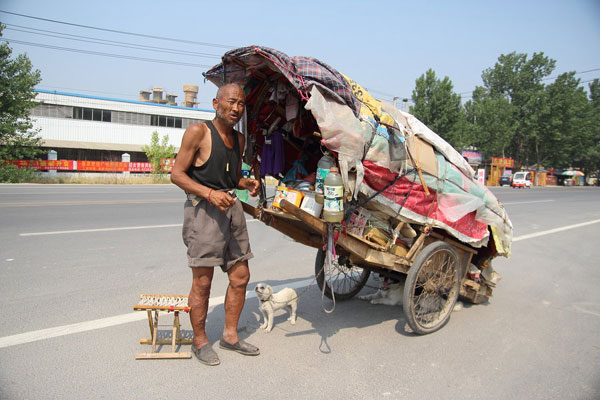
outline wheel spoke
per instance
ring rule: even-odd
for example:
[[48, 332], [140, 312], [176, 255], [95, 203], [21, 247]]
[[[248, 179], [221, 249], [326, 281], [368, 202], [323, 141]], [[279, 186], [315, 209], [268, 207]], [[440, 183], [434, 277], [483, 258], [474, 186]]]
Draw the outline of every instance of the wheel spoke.
[[329, 298], [332, 292], [336, 297], [345, 298], [350, 298], [360, 290], [364, 285], [369, 275], [369, 271], [354, 265], [350, 263], [348, 256], [335, 256], [330, 265], [324, 268], [323, 280], [318, 280], [320, 287], [326, 285], [329, 289], [325, 292]]
[[457, 277], [456, 270], [456, 260], [452, 253], [444, 249], [440, 249], [429, 256], [422, 264], [419, 269], [415, 282], [413, 290], [413, 308], [412, 312], [418, 324], [426, 328], [434, 327], [447, 313], [453, 292], [456, 288]]

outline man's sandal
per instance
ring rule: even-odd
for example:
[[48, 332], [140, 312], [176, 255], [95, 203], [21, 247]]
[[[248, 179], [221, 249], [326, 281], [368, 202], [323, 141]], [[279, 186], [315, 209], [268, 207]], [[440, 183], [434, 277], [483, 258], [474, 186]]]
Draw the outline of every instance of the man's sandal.
[[209, 342], [198, 349], [192, 344], [191, 348], [193, 352], [200, 362], [207, 365], [211, 366], [215, 366], [220, 364], [219, 358], [217, 354], [213, 349]]
[[251, 356], [256, 356], [260, 354], [259, 348], [248, 343], [242, 340], [240, 340], [234, 344], [227, 343], [222, 337], [219, 342], [219, 347], [223, 349], [228, 350], [234, 351], [244, 355]]

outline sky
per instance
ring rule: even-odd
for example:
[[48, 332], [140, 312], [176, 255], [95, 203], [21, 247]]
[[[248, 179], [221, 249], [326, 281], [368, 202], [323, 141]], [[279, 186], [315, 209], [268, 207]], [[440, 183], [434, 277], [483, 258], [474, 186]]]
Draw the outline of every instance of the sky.
[[[140, 91], [159, 86], [183, 101], [183, 84], [199, 85], [199, 108], [209, 109], [217, 87], [203, 78], [202, 73], [219, 62], [225, 52], [234, 48], [252, 45], [270, 46], [291, 56], [307, 56], [319, 59], [358, 82], [376, 97], [386, 100], [410, 98], [417, 78], [431, 68], [441, 80], [447, 76], [464, 101], [469, 99], [474, 88], [482, 84], [481, 75], [484, 70], [493, 67], [500, 55], [514, 52], [532, 55], [540, 52], [557, 62], [551, 77], [574, 70], [585, 88], [591, 79], [600, 78], [600, 0], [560, 0], [387, 1], [321, 0], [285, 1], [203, 1], [106, 0], [95, 2], [60, 0], [0, 0], [0, 22], [6, 25], [2, 38], [8, 39], [14, 54], [26, 53], [36, 69], [41, 71], [42, 81], [36, 88], [137, 101]], [[145, 50], [131, 48], [131, 45], [151, 47]], [[96, 43], [99, 39], [113, 45]]]

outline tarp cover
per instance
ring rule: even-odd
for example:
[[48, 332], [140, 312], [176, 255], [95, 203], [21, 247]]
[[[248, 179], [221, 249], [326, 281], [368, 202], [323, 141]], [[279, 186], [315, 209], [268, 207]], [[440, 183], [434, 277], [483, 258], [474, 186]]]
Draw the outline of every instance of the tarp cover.
[[[491, 191], [474, 179], [474, 171], [454, 148], [415, 117], [373, 97], [357, 83], [319, 60], [307, 57], [290, 57], [279, 51], [259, 46], [250, 46], [226, 52], [221, 62], [203, 75], [219, 87], [226, 83], [238, 82], [243, 85], [258, 76], [274, 82], [283, 75], [304, 102], [304, 108], [312, 113], [323, 138], [322, 143], [337, 155], [346, 189], [356, 199], [360, 193], [366, 198], [376, 195], [371, 201], [381, 211], [390, 216], [442, 229], [461, 241], [476, 247], [488, 246], [491, 231], [496, 254], [509, 256], [512, 239], [512, 224], [504, 208]], [[349, 179], [350, 171], [355, 172], [354, 179]]]

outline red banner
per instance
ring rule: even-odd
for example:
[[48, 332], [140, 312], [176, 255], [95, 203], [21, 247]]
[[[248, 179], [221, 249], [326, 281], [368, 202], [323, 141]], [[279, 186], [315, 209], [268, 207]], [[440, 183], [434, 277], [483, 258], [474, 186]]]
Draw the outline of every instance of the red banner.
[[152, 172], [152, 167], [150, 163], [148, 162], [130, 162], [129, 165], [129, 171], [132, 172]]
[[129, 171], [129, 163], [123, 162], [97, 161], [77, 161], [77, 171], [85, 171], [108, 172], [118, 172]]
[[7, 164], [8, 163], [15, 165], [19, 168], [30, 168], [40, 170], [74, 170], [74, 160], [7, 160]]
[[[5, 160], [5, 164], [12, 164], [20, 168], [30, 168], [44, 171], [51, 170], [74, 171], [99, 172], [143, 172], [147, 173], [152, 172], [152, 165], [148, 162], [121, 162], [99, 161], [75, 160]], [[170, 172], [174, 163], [174, 159], [161, 159], [161, 166], [164, 172]]]

